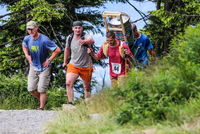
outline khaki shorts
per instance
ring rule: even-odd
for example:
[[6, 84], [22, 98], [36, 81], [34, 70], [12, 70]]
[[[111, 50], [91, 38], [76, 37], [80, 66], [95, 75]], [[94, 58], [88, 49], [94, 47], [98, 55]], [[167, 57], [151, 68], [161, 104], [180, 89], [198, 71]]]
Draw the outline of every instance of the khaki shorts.
[[44, 71], [41, 72], [36, 70], [33, 65], [30, 65], [30, 68], [28, 78], [28, 88], [27, 86], [28, 91], [33, 91], [37, 89], [37, 90], [39, 93], [43, 93], [47, 91], [48, 90], [49, 82], [50, 84], [51, 72], [51, 66], [47, 67]]
[[122, 84], [126, 77], [125, 75], [120, 75], [116, 77], [114, 77], [110, 76], [111, 84], [111, 86], [115, 87], [119, 85], [121, 82]]
[[67, 72], [65, 73], [72, 73], [80, 75], [80, 76], [84, 81], [89, 82], [90, 82], [90, 78], [92, 78], [93, 67], [91, 67], [91, 76], [89, 76], [89, 68], [90, 67], [86, 68], [77, 67], [69, 63], [67, 66]]

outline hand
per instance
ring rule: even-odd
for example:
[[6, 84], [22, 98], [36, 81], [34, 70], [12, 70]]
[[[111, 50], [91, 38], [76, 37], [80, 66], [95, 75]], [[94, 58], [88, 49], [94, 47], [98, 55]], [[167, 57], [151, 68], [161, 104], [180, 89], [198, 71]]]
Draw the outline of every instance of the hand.
[[93, 52], [93, 50], [89, 48], [88, 47], [87, 52], [88, 54]]
[[64, 70], [66, 70], [66, 67], [67, 63], [63, 63], [62, 67], [63, 67]]
[[47, 58], [46, 60], [42, 65], [42, 67], [48, 67], [50, 63], [50, 61], [49, 63]]
[[85, 45], [85, 40], [80, 39], [78, 42], [78, 43], [81, 47], [84, 43]]
[[32, 63], [31, 56], [29, 55], [26, 57], [30, 64], [33, 65]]
[[129, 52], [127, 48], [124, 48], [125, 55], [128, 57], [130, 57], [130, 56]]
[[124, 51], [127, 56], [129, 53], [127, 48], [124, 48]]

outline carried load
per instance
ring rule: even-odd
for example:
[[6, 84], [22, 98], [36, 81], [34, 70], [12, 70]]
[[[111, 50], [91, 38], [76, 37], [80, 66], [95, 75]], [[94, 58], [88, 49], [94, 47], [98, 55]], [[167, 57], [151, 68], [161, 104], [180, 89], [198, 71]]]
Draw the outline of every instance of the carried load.
[[[132, 44], [134, 40], [132, 28], [129, 15], [128, 14], [128, 13], [121, 11], [117, 12], [103, 12], [102, 16], [103, 16], [104, 21], [107, 33], [109, 31], [113, 31], [115, 33], [116, 37], [116, 39], [121, 41], [122, 42], [124, 42], [130, 47], [128, 48], [132, 47], [131, 42]], [[119, 46], [119, 51], [122, 58], [124, 58], [124, 48], [121, 42], [120, 48]], [[104, 51], [109, 49], [104, 47], [106, 47], [106, 43], [105, 42], [105, 46], [103, 42]], [[108, 54], [105, 52], [106, 54], [104, 54], [105, 56]], [[125, 62], [126, 64], [126, 59]], [[134, 62], [134, 59], [133, 60]]]
[[103, 41], [103, 52], [106, 57], [108, 57], [108, 43], [105, 41]]

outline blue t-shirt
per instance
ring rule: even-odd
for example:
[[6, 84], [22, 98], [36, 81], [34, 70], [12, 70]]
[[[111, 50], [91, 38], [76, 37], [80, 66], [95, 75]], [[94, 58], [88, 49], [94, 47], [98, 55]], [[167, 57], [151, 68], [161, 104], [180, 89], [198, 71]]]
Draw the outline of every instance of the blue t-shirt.
[[48, 50], [54, 51], [58, 46], [53, 42], [46, 36], [40, 33], [40, 34], [38, 38], [39, 39], [34, 40], [31, 35], [25, 36], [23, 41], [23, 45], [27, 48], [29, 49], [31, 58], [33, 65], [36, 69], [38, 71], [42, 71], [46, 69], [46, 67], [42, 67], [42, 64], [47, 60], [45, 59], [49, 58]]
[[136, 39], [135, 38], [134, 45], [138, 47], [138, 53], [136, 57], [136, 58], [139, 62], [143, 62], [144, 64], [148, 64], [148, 60], [147, 51], [148, 49], [152, 49], [153, 47], [149, 38], [145, 35], [141, 34], [140, 38]]

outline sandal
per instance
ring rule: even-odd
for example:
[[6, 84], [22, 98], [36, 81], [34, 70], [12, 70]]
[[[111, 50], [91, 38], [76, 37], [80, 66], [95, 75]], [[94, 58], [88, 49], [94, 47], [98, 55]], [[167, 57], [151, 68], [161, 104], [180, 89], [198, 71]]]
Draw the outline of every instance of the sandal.
[[37, 110], [45, 110], [42, 108], [37, 108]]

